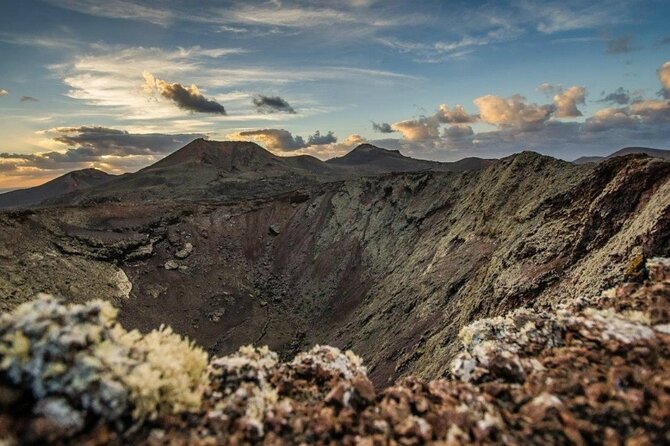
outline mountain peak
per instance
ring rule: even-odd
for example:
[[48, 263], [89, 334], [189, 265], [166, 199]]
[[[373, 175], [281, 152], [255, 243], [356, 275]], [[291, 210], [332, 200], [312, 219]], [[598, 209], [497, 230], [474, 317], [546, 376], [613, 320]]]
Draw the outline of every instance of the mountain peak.
[[360, 153], [362, 152], [367, 153], [376, 152], [380, 154], [396, 154], [400, 155], [400, 150], [393, 150], [381, 148], [368, 143], [364, 143], [357, 146], [352, 150], [351, 150], [350, 154], [355, 152]]
[[208, 164], [223, 170], [228, 170], [245, 165], [260, 165], [274, 162], [277, 157], [257, 144], [249, 141], [223, 141], [207, 140], [199, 137], [146, 169], [151, 170], [158, 168], [165, 168], [188, 164]]

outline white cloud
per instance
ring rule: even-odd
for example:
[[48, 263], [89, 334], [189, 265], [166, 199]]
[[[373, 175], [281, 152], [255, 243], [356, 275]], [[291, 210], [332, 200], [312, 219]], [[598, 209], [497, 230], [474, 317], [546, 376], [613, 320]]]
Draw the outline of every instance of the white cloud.
[[9, 95], [9, 91], [5, 89], [0, 89], [0, 97]]
[[174, 18], [174, 12], [163, 7], [158, 7], [146, 6], [135, 1], [119, 0], [107, 0], [103, 1], [93, 0], [46, 0], [59, 7], [94, 16], [118, 19], [138, 20], [164, 26], [170, 23]]
[[227, 134], [226, 138], [237, 140], [243, 140], [256, 142], [262, 145], [272, 151], [292, 151], [305, 148], [307, 145], [301, 136], [295, 136], [290, 132], [284, 129], [256, 129], [252, 130], [245, 130]]
[[423, 118], [402, 121], [392, 124], [392, 129], [401, 133], [406, 140], [411, 141], [425, 141], [439, 138], [439, 121], [433, 117], [421, 117]]
[[[177, 109], [171, 103], [146, 93], [143, 72], [149, 72], [161, 79], [167, 79], [188, 85], [197, 84], [200, 93], [215, 101], [227, 104], [228, 117], [219, 116], [217, 120], [261, 120], [270, 121], [280, 119], [276, 115], [259, 113], [252, 106], [250, 98], [265, 85], [277, 85], [321, 81], [394, 82], [416, 78], [395, 72], [352, 67], [334, 66], [296, 70], [279, 69], [272, 67], [243, 67], [229, 59], [224, 67], [216, 58], [233, 56], [243, 51], [237, 48], [203, 48], [198, 46], [171, 50], [152, 47], [135, 47], [123, 48], [98, 45], [68, 63], [50, 66], [52, 70], [69, 86], [68, 96], [100, 109], [106, 108], [115, 119], [147, 121], [159, 119], [168, 120], [183, 119], [187, 112]], [[300, 107], [300, 116], [319, 112], [323, 107]], [[198, 117], [206, 121], [214, 118]]]
[[458, 124], [459, 123], [471, 123], [477, 121], [477, 116], [469, 114], [462, 105], [456, 105], [451, 110], [447, 104], [441, 104], [435, 116], [439, 122], [444, 123]]
[[667, 99], [670, 99], [670, 61], [666, 61], [657, 71], [657, 72], [664, 94]]
[[507, 127], [513, 127], [522, 130], [530, 130], [537, 129], [550, 118], [552, 110], [551, 106], [528, 103], [523, 96], [517, 94], [506, 98], [493, 95], [488, 95], [476, 98], [474, 102], [479, 109], [479, 114], [482, 121], [489, 124]]
[[582, 112], [578, 110], [577, 105], [585, 103], [586, 89], [583, 87], [573, 86], [559, 92], [554, 96], [553, 101], [555, 107], [554, 116], [561, 118], [582, 116]]

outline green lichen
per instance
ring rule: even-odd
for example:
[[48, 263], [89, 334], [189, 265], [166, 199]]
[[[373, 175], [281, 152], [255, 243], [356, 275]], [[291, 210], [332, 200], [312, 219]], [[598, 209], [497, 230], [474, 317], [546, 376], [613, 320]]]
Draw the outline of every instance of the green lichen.
[[124, 329], [116, 321], [116, 310], [107, 302], [96, 300], [80, 305], [67, 305], [52, 296], [43, 295], [36, 300], [23, 304], [10, 313], [0, 316], [0, 380], [28, 394], [37, 401], [49, 401], [43, 408], [44, 415], [61, 414], [52, 421], [64, 423], [62, 414], [75, 414], [68, 418], [84, 419], [90, 416], [112, 422], [153, 418], [163, 414], [199, 409], [206, 376], [207, 355], [203, 351], [166, 328], [162, 327], [146, 335]]

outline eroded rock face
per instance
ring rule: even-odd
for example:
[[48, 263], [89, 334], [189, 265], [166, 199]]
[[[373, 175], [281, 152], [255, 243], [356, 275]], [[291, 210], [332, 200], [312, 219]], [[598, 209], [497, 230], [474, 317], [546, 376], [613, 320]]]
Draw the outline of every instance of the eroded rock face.
[[[162, 444], [429, 444], [667, 444], [670, 439], [670, 337], [666, 329], [670, 321], [670, 260], [657, 258], [646, 264], [647, 283], [624, 285], [594, 297], [575, 297], [554, 308], [542, 310], [517, 309], [504, 316], [481, 320], [460, 331], [461, 350], [451, 365], [451, 376], [430, 382], [409, 376], [378, 392], [374, 388], [358, 355], [327, 346], [317, 346], [285, 362], [267, 348], [244, 347], [232, 355], [212, 358], [207, 368], [182, 359], [185, 354], [199, 356], [197, 349], [170, 335], [149, 341], [138, 334], [101, 356], [96, 346], [119, 335], [107, 334], [114, 312], [103, 302], [66, 307], [48, 298], [24, 306], [0, 319], [0, 423], [9, 434], [8, 441], [23, 439], [28, 427], [31, 441]], [[107, 376], [92, 359], [109, 354], [117, 355], [113, 362], [139, 368], [169, 364], [169, 374], [163, 374], [163, 385], [172, 390], [189, 382], [196, 399], [179, 400], [184, 394], [136, 392], [134, 382], [116, 378], [116, 393], [124, 395], [119, 405], [90, 406], [102, 388], [71, 386], [68, 376], [80, 366]], [[180, 348], [182, 357], [166, 356], [160, 361], [136, 352], [161, 340], [172, 348]], [[139, 421], [131, 431], [124, 431], [124, 414]], [[42, 357], [45, 348], [68, 353]], [[40, 373], [30, 372], [40, 363]]]
[[[430, 380], [449, 374], [451, 361], [459, 351], [458, 331], [476, 319], [503, 315], [519, 307], [550, 305], [581, 294], [593, 296], [626, 278], [640, 278], [638, 268], [651, 255], [670, 255], [670, 162], [639, 156], [614, 159], [595, 166], [577, 166], [537, 154], [523, 153], [501, 160], [483, 171], [456, 174], [427, 172], [376, 176], [311, 187], [269, 198], [224, 205], [220, 203], [115, 203], [0, 214], [0, 286], [2, 310], [7, 310], [43, 291], [82, 303], [92, 294], [120, 305], [120, 320], [128, 327], [147, 332], [165, 323], [216, 355], [233, 354], [242, 344], [267, 345], [284, 360], [317, 343], [355, 351], [366, 360], [373, 383], [382, 388], [411, 373]], [[132, 285], [129, 299], [108, 283], [120, 267]], [[182, 260], [174, 256], [190, 243], [194, 249]]]

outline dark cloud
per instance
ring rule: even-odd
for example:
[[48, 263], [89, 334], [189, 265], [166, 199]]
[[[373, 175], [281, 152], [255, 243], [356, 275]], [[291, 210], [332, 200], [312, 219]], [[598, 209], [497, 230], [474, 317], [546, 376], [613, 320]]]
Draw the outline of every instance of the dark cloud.
[[657, 44], [660, 45], [665, 45], [670, 44], [670, 36], [663, 38], [658, 41]]
[[606, 95], [601, 99], [596, 102], [617, 104], [618, 105], [626, 105], [630, 103], [631, 99], [630, 92], [622, 87], [619, 87], [614, 91]]
[[213, 100], [208, 99], [201, 94], [196, 84], [189, 87], [185, 87], [181, 84], [177, 83], [170, 83], [154, 77], [151, 73], [145, 71], [144, 75], [146, 83], [144, 88], [149, 91], [157, 90], [161, 96], [174, 102], [179, 108], [193, 112], [226, 115], [224, 106]]
[[143, 163], [145, 165], [153, 161], [157, 158], [183, 146], [194, 139], [207, 136], [199, 134], [178, 134], [172, 135], [155, 133], [143, 134], [130, 133], [122, 130], [96, 126], [55, 128], [46, 132], [53, 140], [69, 147], [63, 152], [53, 151], [31, 154], [0, 153], [0, 170], [7, 171], [16, 171], [22, 169], [55, 170], [71, 169], [88, 167], [92, 164], [101, 163], [112, 165], [116, 168], [123, 170]]
[[272, 113], [283, 113], [296, 114], [296, 112], [285, 99], [278, 96], [272, 96], [256, 95], [253, 99], [253, 103], [257, 110], [261, 113], [271, 114]]
[[198, 134], [179, 134], [173, 135], [169, 134], [151, 133], [144, 134], [130, 133], [124, 130], [95, 126], [57, 128], [50, 131], [54, 140], [72, 147], [67, 150], [72, 151], [83, 155], [96, 157], [108, 155], [116, 156], [143, 155], [155, 155], [169, 153], [196, 138], [205, 136]]
[[308, 145], [322, 145], [335, 143], [337, 142], [337, 138], [331, 130], [326, 134], [322, 135], [318, 129], [313, 135], [309, 136], [308, 141]]
[[629, 34], [624, 36], [616, 37], [612, 37], [606, 36], [605, 41], [607, 48], [606, 52], [609, 54], [619, 54], [628, 53], [633, 51], [632, 42], [632, 38]]
[[471, 126], [464, 124], [456, 124], [448, 127], [444, 129], [443, 136], [444, 138], [454, 140], [459, 140], [472, 137], [475, 134]]
[[259, 129], [257, 130], [241, 131], [228, 136], [233, 138], [244, 139], [244, 140], [249, 139], [260, 142], [262, 144], [267, 148], [271, 150], [290, 151], [302, 149], [307, 147], [307, 145], [302, 137], [292, 135], [289, 131], [282, 129]]
[[394, 133], [394, 131], [392, 127], [389, 123], [377, 123], [373, 121], [372, 123], [372, 127], [374, 131], [381, 133]]
[[23, 96], [20, 98], [20, 102], [38, 102], [38, 99], [34, 97], [28, 96]]

